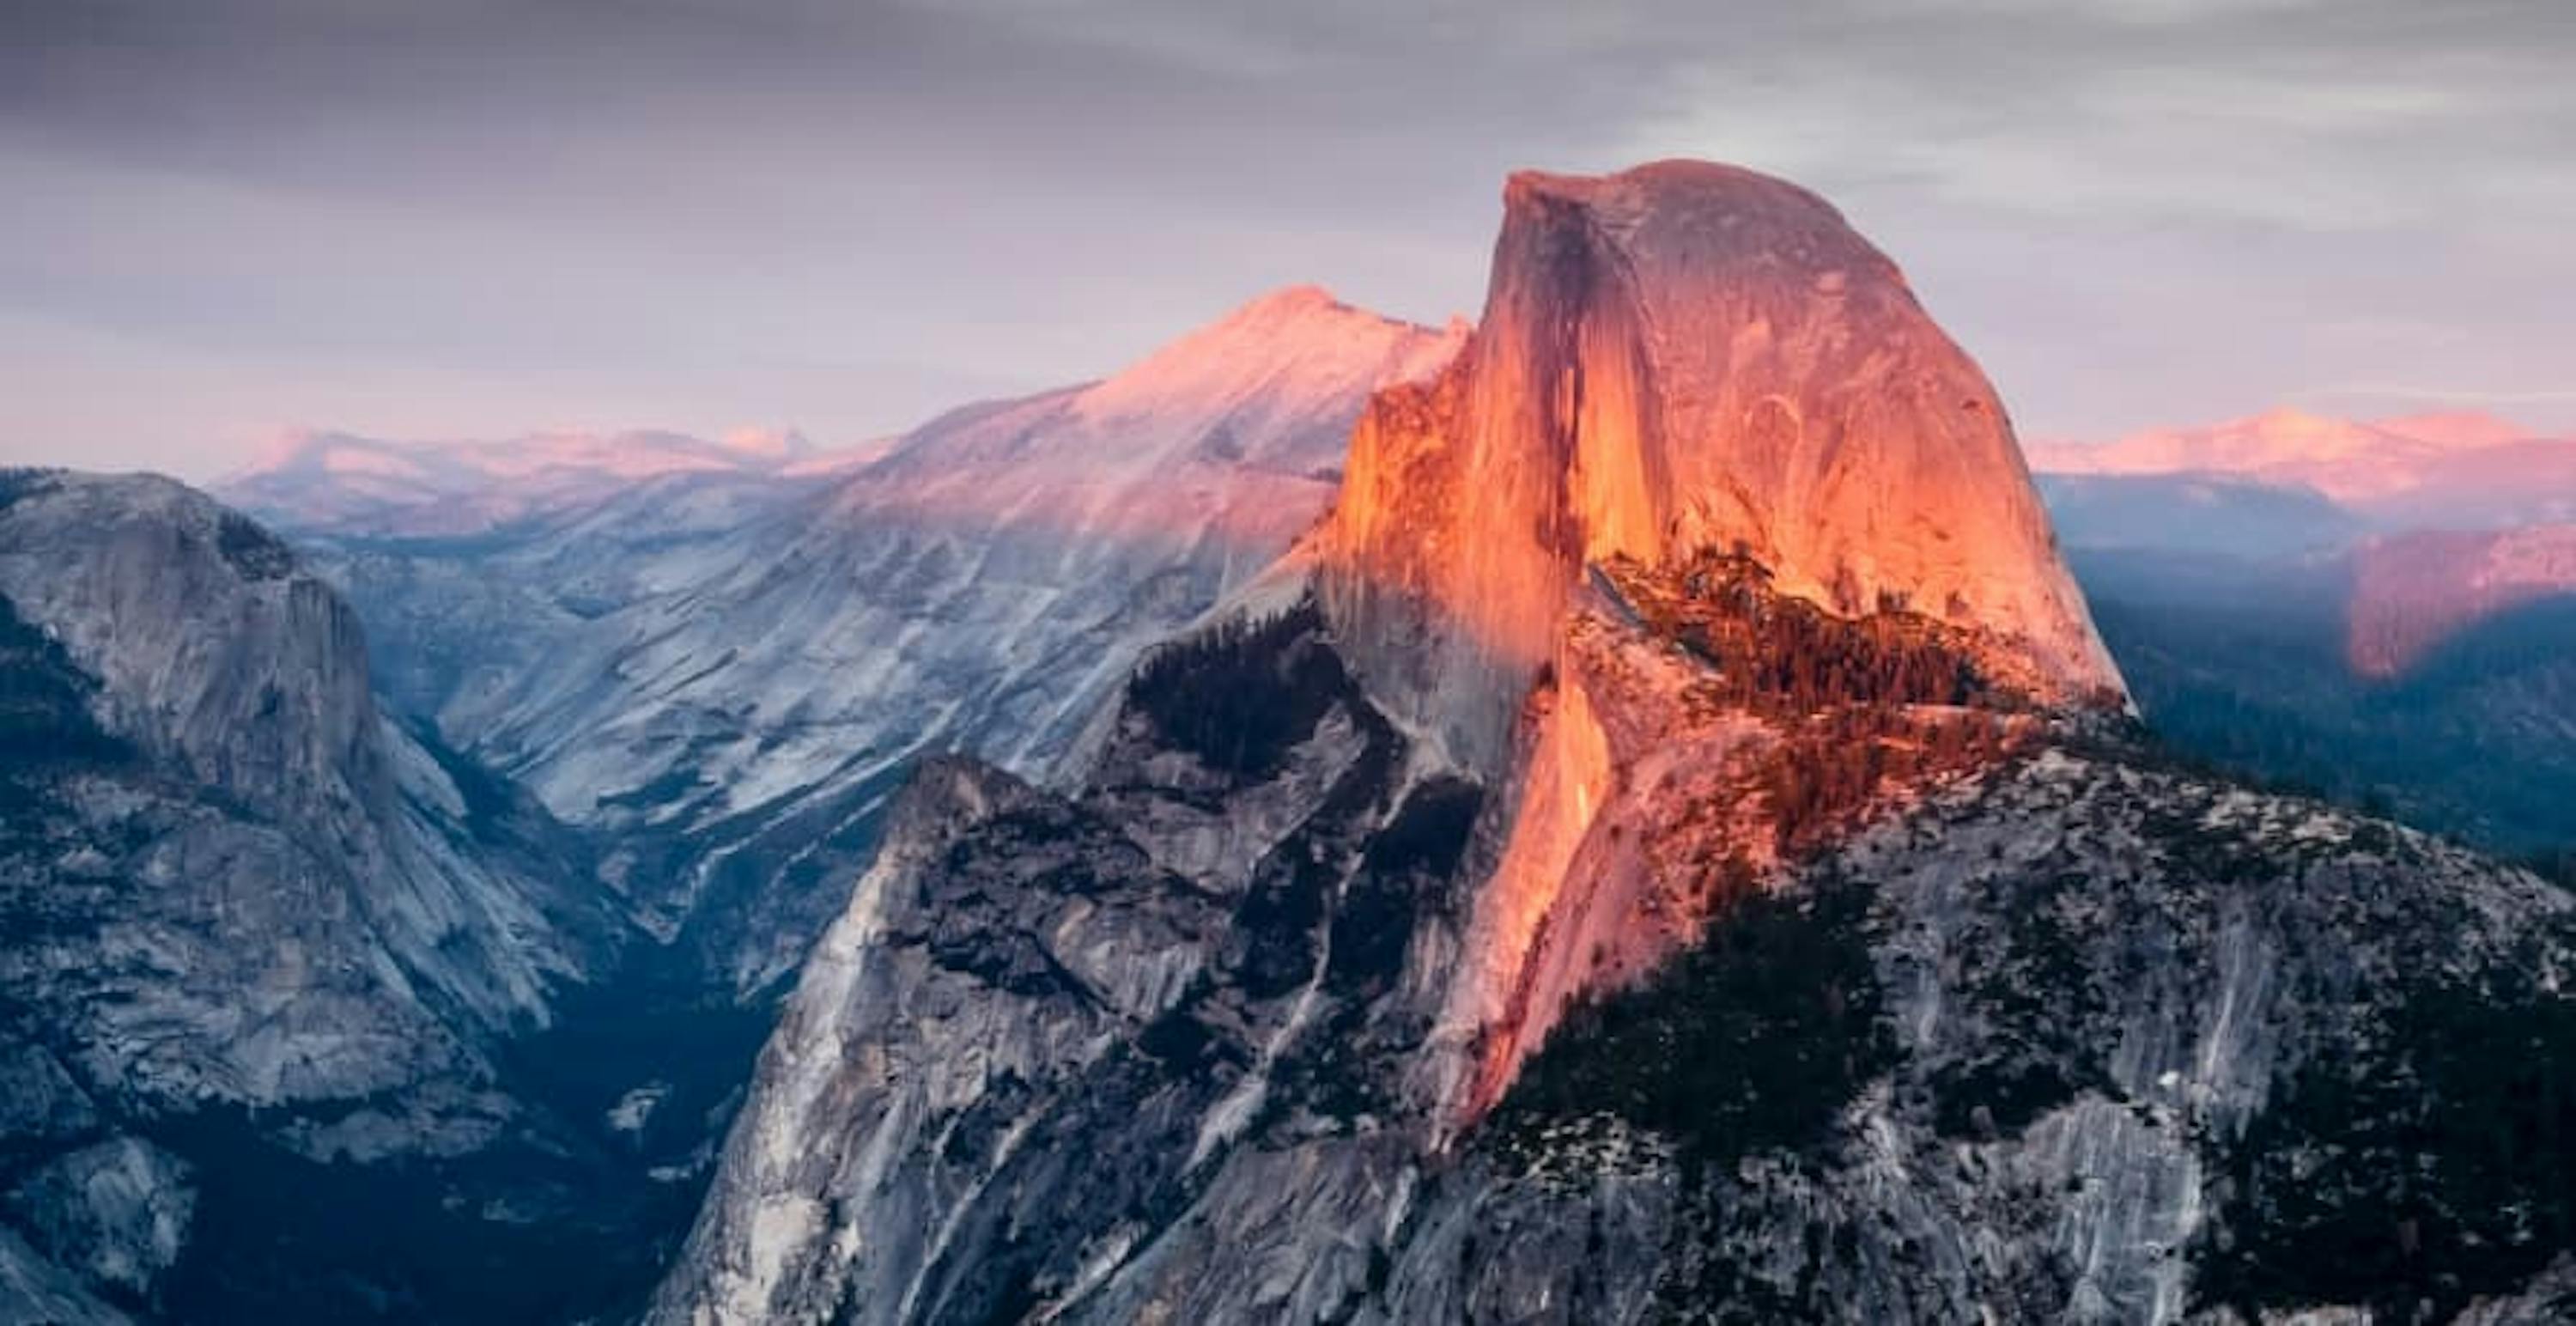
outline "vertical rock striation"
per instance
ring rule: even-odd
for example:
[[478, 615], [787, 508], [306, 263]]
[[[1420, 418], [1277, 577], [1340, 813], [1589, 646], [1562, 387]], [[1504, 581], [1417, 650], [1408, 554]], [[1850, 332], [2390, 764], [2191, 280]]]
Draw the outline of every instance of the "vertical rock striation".
[[1586, 566], [1624, 557], [1653, 568], [1741, 548], [1770, 569], [1778, 590], [1857, 616], [1892, 600], [1985, 637], [1982, 665], [2058, 703], [2120, 695], [2120, 683], [2064, 567], [1998, 397], [1974, 363], [1923, 312], [1895, 265], [1807, 190], [1733, 167], [1671, 160], [1596, 179], [1526, 172], [1509, 180], [1486, 309], [1468, 348], [1438, 381], [1381, 393], [1357, 428], [1343, 492], [1318, 546], [1324, 601], [1375, 693], [1437, 734], [1471, 767], [1499, 768], [1513, 712], [1530, 678], [1551, 658]]

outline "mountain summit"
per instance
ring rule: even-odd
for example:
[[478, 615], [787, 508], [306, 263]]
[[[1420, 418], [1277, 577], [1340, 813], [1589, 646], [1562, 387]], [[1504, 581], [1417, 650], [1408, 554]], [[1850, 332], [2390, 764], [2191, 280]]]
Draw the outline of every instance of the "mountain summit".
[[[1981, 662], [2052, 701], [2119, 693], [2120, 681], [2062, 564], [1999, 399], [1976, 365], [1925, 314], [1894, 265], [1813, 193], [1749, 170], [1670, 160], [1599, 178], [1525, 172], [1510, 177], [1484, 317], [1468, 349], [1438, 381], [1381, 393], [1354, 437], [1345, 491], [1321, 545], [1327, 604], [1374, 682], [1414, 693], [1428, 720], [1473, 758], [1490, 759], [1509, 705], [1552, 649], [1586, 566], [1624, 559], [1649, 567], [1675, 567], [1707, 553], [1742, 552], [1766, 567], [1776, 589], [1849, 617], [1895, 602], [1982, 636]], [[1373, 641], [1431, 666], [1408, 681]], [[1461, 672], [1498, 682], [1462, 697]], [[1419, 650], [1425, 631], [1446, 643]]]
[[[2123, 689], [2067, 576], [1994, 393], [1879, 254], [1809, 193], [1738, 169], [1668, 162], [1605, 178], [1513, 177], [1485, 315], [1451, 367], [1371, 397], [1332, 514], [1273, 569], [1135, 667], [1051, 786], [963, 757], [926, 761], [895, 804], [879, 855], [803, 969], [653, 1322], [1983, 1320], [2174, 1321], [2206, 1302], [2260, 1321], [2269, 1309], [2534, 1295], [2564, 1240], [2503, 1230], [2493, 1212], [2561, 1201], [2550, 1164], [2484, 1169], [2473, 1150], [2426, 1189], [2373, 1141], [2451, 1114], [2554, 1129], [2556, 1105], [2475, 1068], [2488, 1032], [2529, 1044], [2576, 1033], [2576, 1016], [2540, 975], [2576, 947], [2576, 908], [2535, 878], [2394, 829], [2172, 769], [2129, 737]], [[2510, 1249], [2471, 1278], [2318, 1253], [2365, 1224], [2374, 1239]], [[2367, 1172], [2310, 1202], [2285, 1156], [2350, 1153]], [[2395, 1072], [2432, 1085], [2400, 1101], [2360, 1094]], [[2397, 1188], [2415, 1233], [2381, 1235]]]

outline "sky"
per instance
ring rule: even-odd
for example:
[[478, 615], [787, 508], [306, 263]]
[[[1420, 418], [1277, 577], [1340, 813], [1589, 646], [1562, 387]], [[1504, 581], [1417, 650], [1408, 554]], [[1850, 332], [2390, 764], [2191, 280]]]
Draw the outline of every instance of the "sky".
[[412, 0], [8, 0], [0, 6], [0, 461], [221, 475], [279, 429], [308, 426], [397, 438], [503, 437], [546, 428], [797, 428], [828, 444], [890, 434], [954, 404], [1096, 377], [1269, 288], [1315, 281], [1354, 303], [1426, 322], [1478, 310], [1505, 174], [1520, 167], [1593, 172], [1672, 155], [1735, 161], [1818, 189], [1903, 266], [1928, 307], [1994, 377], [2025, 438], [2089, 438], [2293, 406], [2362, 416], [2477, 405], [2550, 429], [2576, 426], [2576, 4], [2479, 0], [1877, 0], [1452, 3], [1447, 0]]

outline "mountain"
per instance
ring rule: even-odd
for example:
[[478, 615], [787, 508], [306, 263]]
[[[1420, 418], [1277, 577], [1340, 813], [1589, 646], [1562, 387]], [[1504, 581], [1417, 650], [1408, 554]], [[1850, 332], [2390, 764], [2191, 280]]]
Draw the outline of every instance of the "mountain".
[[2353, 593], [2348, 626], [2348, 656], [2356, 670], [2375, 678], [2393, 678], [2415, 667], [2449, 641], [2504, 614], [2560, 600], [2576, 600], [2576, 526], [2558, 524], [2495, 532], [2424, 532], [2375, 540], [2359, 549], [2353, 559]]
[[2576, 842], [2565, 808], [2576, 789], [2576, 735], [2565, 715], [2576, 711], [2576, 579], [2568, 575], [2566, 529], [2542, 527], [2490, 533], [2423, 532], [2375, 537], [2337, 553], [2275, 559], [2146, 547], [2076, 549], [2073, 564], [2145, 716], [2176, 749], [2249, 777], [2311, 790], [2519, 856], [2565, 854]]
[[2362, 424], [2280, 412], [2236, 424], [2149, 434], [2101, 448], [2039, 448], [2040, 466], [2096, 472], [2041, 474], [2041, 486], [2108, 642], [2148, 718], [2177, 750], [2264, 782], [2314, 791], [2502, 851], [2553, 857], [2576, 850], [2576, 835], [2561, 807], [2576, 786], [2562, 714], [2576, 690], [2567, 605], [2576, 586], [2566, 555], [2565, 513], [2576, 505], [2576, 446], [2479, 413], [2418, 416]]
[[[1371, 402], [1334, 516], [1270, 572], [1129, 672], [1094, 727], [1079, 778], [1044, 788], [965, 756], [926, 762], [904, 791], [878, 856], [804, 970], [654, 1321], [1632, 1321], [2269, 1320], [2312, 1309], [2538, 1320], [2571, 1288], [2576, 1049], [2576, 903], [2540, 879], [2403, 830], [2173, 768], [2140, 744], [1989, 393], [1875, 254], [1812, 196], [1744, 171], [1671, 162], [1601, 179], [1514, 177], [1484, 321], [1452, 369]], [[1743, 374], [1753, 431], [1718, 402]]]
[[1309, 287], [1274, 292], [1102, 381], [953, 411], [896, 440], [865, 463], [758, 473], [671, 473], [468, 540], [388, 539], [327, 524], [292, 530], [411, 666], [392, 676], [390, 690], [453, 741], [530, 787], [555, 814], [612, 844], [605, 867], [637, 918], [727, 988], [751, 993], [791, 972], [869, 856], [886, 802], [915, 758], [932, 751], [970, 749], [1034, 777], [1049, 772], [1143, 646], [1184, 624], [1279, 555], [1330, 503], [1349, 428], [1372, 390], [1439, 370], [1464, 335], [1378, 318]]
[[[1380, 398], [1355, 436], [1344, 495], [1320, 548], [1324, 599], [1359, 641], [1391, 639], [1430, 669], [1404, 685], [1484, 712], [1441, 716], [1464, 759], [1488, 759], [1522, 687], [1555, 642], [1584, 565], [1624, 559], [1658, 569], [1729, 551], [1761, 561], [1779, 591], [1853, 614], [1890, 600], [1980, 636], [1979, 662], [2050, 698], [2119, 686], [2064, 570], [1995, 394], [1973, 363], [1925, 317], [1895, 267], [1812, 193], [1725, 168], [1677, 161], [1596, 180], [1527, 173], [1512, 177], [1485, 316], [1469, 351], [1437, 384]], [[1449, 638], [1423, 646], [1410, 617], [1453, 622]], [[1453, 684], [1458, 668], [1493, 674], [1483, 687]]]
[[[1511, 178], [1485, 314], [1468, 349], [1438, 383], [1381, 396], [1354, 434], [1345, 492], [1312, 548], [1315, 596], [1373, 700], [1519, 809], [1493, 891], [1514, 898], [1466, 961], [1481, 974], [1449, 1013], [1487, 1045], [1470, 1104], [1489, 1098], [1582, 979], [1586, 946], [1641, 964], [1690, 928], [1690, 915], [1641, 949], [1618, 928], [1626, 911], [1668, 884], [1632, 862], [1578, 863], [1571, 855], [1600, 818], [1658, 813], [1623, 787], [1626, 772], [1707, 742], [1684, 763], [1720, 764], [1742, 735], [1692, 712], [1684, 672], [1641, 691], [1633, 633], [1576, 630], [1609, 600], [1613, 616], [1662, 618], [1651, 598], [1697, 601], [1722, 592], [1776, 597], [1823, 622], [1866, 615], [1899, 625], [1901, 641], [2037, 703], [2117, 707], [2125, 695], [2064, 566], [1995, 394], [1972, 362], [1925, 316], [1894, 265], [1806, 190], [1728, 167], [1673, 161], [1597, 179], [1522, 173]], [[1731, 663], [1723, 620], [1704, 652]], [[1547, 704], [1529, 714], [1528, 694], [1544, 676]]]
[[2292, 558], [2346, 548], [2371, 533], [2369, 522], [2314, 490], [2206, 473], [2115, 475], [2042, 473], [2036, 481], [2064, 547], [2111, 550], [2168, 550], [2259, 559]]
[[2099, 445], [2060, 443], [2033, 447], [2033, 468], [2048, 473], [2094, 475], [2222, 475], [2314, 490], [2386, 527], [2493, 527], [2576, 518], [2576, 441], [2549, 438], [2509, 421], [2476, 412], [2418, 415], [2364, 422], [2330, 418], [2284, 408], [2246, 419], [2203, 427], [2153, 430]]
[[324, 431], [294, 431], [277, 436], [247, 469], [216, 484], [216, 494], [258, 519], [295, 530], [384, 536], [455, 537], [479, 534], [530, 516], [600, 498], [641, 480], [676, 474], [758, 474], [822, 467], [837, 459], [795, 432], [743, 428], [714, 441], [654, 430], [617, 433], [550, 432], [497, 441], [434, 443], [384, 441]]
[[531, 801], [376, 709], [365, 643], [349, 606], [262, 527], [168, 480], [13, 470], [0, 475], [0, 905], [0, 1296], [38, 1319], [102, 1319], [144, 1308], [197, 1317], [265, 1290], [270, 1231], [243, 1228], [287, 1173], [434, 1168], [530, 1127], [532, 1110], [502, 1085], [501, 1046], [552, 1024], [558, 994], [612, 964], [624, 933], [579, 869], [580, 851]]
[[[2106, 640], [2150, 721], [2177, 750], [2246, 776], [2392, 812], [2407, 822], [2514, 854], [2561, 855], [2576, 847], [2562, 804], [2576, 786], [2562, 713], [2574, 694], [2567, 605], [2576, 590], [2565, 525], [2530, 522], [2556, 508], [2560, 459], [2576, 459], [2576, 446], [2524, 439], [2529, 430], [2479, 414], [2419, 416], [2364, 425], [2277, 413], [2245, 424], [2145, 436], [2077, 457], [2043, 447], [2041, 463], [2139, 472], [2040, 474], [2039, 483]], [[2372, 482], [2340, 502], [2307, 484], [2313, 477], [2364, 470], [2403, 482]]]

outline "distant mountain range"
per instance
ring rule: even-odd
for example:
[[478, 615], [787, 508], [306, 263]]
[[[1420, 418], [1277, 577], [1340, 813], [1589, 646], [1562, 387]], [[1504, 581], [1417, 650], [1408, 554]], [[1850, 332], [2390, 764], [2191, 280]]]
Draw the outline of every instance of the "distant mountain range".
[[300, 530], [391, 537], [454, 537], [478, 534], [507, 524], [604, 498], [645, 480], [677, 475], [785, 475], [817, 473], [861, 462], [883, 445], [824, 451], [798, 433], [744, 428], [715, 441], [655, 430], [608, 434], [555, 432], [478, 442], [398, 442], [319, 431], [291, 431], [272, 440], [247, 468], [213, 486], [244, 512]]
[[2151, 721], [2182, 746], [2248, 775], [2288, 780], [2516, 852], [2562, 853], [2576, 847], [2576, 722], [2576, 484], [2576, 443], [2477, 413], [2356, 422], [2278, 411], [2222, 425], [2150, 432], [2107, 445], [2033, 447], [2032, 464], [2097, 618]]
[[2483, 528], [2576, 520], [2576, 439], [2552, 437], [2489, 414], [2469, 412], [2418, 415], [2363, 421], [2330, 418], [2284, 408], [2253, 417], [2201, 427], [2153, 430], [2103, 444], [2042, 443], [2030, 447], [2030, 467], [2043, 474], [2133, 477], [2226, 476], [2282, 487], [2310, 489], [2378, 526]]

